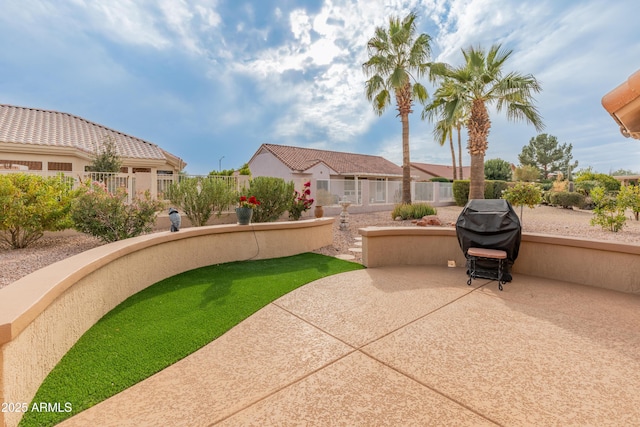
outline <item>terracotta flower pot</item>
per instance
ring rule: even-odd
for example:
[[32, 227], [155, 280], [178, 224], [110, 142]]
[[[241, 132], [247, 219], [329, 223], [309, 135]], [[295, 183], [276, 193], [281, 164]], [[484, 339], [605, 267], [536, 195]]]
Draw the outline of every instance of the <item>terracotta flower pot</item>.
[[320, 218], [323, 217], [324, 213], [323, 207], [318, 205], [316, 205], [314, 210], [314, 214], [316, 218]]

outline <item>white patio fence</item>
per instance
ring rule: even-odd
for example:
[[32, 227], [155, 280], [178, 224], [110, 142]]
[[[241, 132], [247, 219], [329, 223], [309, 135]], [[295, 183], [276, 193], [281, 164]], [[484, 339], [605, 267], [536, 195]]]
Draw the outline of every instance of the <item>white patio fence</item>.
[[[338, 179], [331, 179], [327, 180], [316, 180], [315, 185], [315, 192], [312, 192], [312, 197], [322, 206], [339, 206], [339, 201], [348, 200], [354, 205], [367, 206], [392, 205], [402, 202], [402, 185], [401, 181], [365, 179], [344, 180]], [[412, 202], [424, 202], [436, 205], [448, 204], [454, 202], [453, 196], [452, 183], [434, 182], [412, 182]], [[296, 188], [301, 186], [297, 182]]]
[[[187, 178], [198, 177], [209, 179], [217, 179], [226, 181], [238, 190], [240, 189], [241, 182], [248, 178], [239, 179], [233, 176], [216, 176], [178, 175], [143, 173], [114, 173], [100, 172], [66, 173], [52, 171], [0, 170], [0, 174], [19, 173], [26, 173], [39, 175], [45, 177], [57, 177], [69, 183], [73, 188], [77, 188], [81, 182], [88, 180], [100, 182], [105, 184], [109, 192], [114, 193], [118, 187], [127, 189], [129, 204], [137, 194], [149, 191], [152, 196], [161, 200], [165, 200], [165, 194], [170, 184], [177, 181]], [[154, 174], [156, 179], [153, 179]]]

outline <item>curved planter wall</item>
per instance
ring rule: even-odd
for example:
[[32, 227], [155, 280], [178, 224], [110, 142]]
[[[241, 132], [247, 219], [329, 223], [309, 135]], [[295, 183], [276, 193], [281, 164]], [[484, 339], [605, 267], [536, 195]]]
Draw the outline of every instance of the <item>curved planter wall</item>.
[[[518, 257], [513, 267], [513, 272], [610, 289], [628, 293], [640, 294], [640, 246], [627, 244], [537, 234], [523, 233]], [[455, 229], [450, 228], [386, 227], [369, 227], [359, 230], [363, 237], [363, 264], [368, 267], [374, 267], [392, 265], [439, 265], [446, 266], [448, 260], [455, 260], [459, 267], [465, 266], [465, 259], [457, 240]]]
[[[247, 226], [223, 225], [186, 229], [176, 233], [164, 232], [146, 235], [98, 247], [41, 269], [0, 290], [0, 402], [15, 403], [29, 403], [43, 380], [79, 337], [104, 315], [128, 297], [165, 278], [199, 267], [240, 260], [276, 258], [308, 252], [333, 243], [333, 217], [293, 222], [260, 223]], [[0, 413], [0, 426], [14, 426], [19, 423], [21, 413]]]

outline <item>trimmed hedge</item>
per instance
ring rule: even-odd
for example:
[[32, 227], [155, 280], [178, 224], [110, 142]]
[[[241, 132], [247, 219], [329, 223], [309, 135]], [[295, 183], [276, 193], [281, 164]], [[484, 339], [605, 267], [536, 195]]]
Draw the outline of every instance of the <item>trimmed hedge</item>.
[[[502, 192], [507, 189], [509, 185], [506, 181], [496, 180], [485, 180], [485, 184], [484, 199], [498, 199], [502, 198]], [[457, 180], [453, 182], [453, 194], [455, 202], [457, 206], [465, 206], [468, 201], [470, 182], [469, 180]]]
[[585, 197], [583, 194], [575, 192], [551, 192], [549, 195], [549, 203], [556, 206], [560, 206], [564, 208], [569, 208], [576, 207], [580, 208], [584, 205], [585, 201]]

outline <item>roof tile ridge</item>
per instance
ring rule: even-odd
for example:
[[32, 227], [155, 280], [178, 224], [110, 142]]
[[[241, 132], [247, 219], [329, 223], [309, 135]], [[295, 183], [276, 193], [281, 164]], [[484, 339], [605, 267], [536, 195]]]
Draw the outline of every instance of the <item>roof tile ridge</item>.
[[18, 109], [35, 111], [47, 113], [58, 114], [79, 120], [88, 124], [117, 134], [127, 138], [130, 138], [155, 147], [159, 147], [158, 145], [145, 140], [125, 133], [87, 119], [70, 113], [54, 110], [48, 110], [39, 108], [29, 107], [25, 107], [7, 104], [0, 104], [0, 107], [6, 107]]

